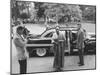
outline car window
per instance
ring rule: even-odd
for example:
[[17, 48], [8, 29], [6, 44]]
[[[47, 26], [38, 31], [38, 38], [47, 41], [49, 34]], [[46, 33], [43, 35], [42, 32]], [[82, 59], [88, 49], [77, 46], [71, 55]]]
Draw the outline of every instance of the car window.
[[91, 35], [91, 38], [96, 38], [96, 35]]
[[44, 32], [41, 36], [42, 37], [52, 37], [54, 31], [55, 33], [55, 31], [53, 28], [52, 30], [48, 30]]
[[51, 32], [49, 33], [43, 37], [52, 37], [53, 33], [54, 32]]

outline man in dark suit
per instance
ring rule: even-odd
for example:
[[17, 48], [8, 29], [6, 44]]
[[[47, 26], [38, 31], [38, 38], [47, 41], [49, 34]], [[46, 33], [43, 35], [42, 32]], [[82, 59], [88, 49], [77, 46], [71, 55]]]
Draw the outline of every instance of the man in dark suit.
[[78, 64], [80, 65], [78, 66], [83, 66], [84, 64], [84, 59], [83, 55], [84, 49], [84, 32], [81, 26], [81, 24], [77, 24], [78, 26], [77, 39], [77, 46], [79, 53], [79, 60], [80, 60]]

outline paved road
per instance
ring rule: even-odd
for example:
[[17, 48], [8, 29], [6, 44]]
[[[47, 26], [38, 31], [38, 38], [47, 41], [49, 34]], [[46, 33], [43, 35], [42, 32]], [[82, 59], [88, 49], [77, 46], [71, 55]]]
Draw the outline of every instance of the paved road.
[[[27, 73], [31, 73], [34, 72], [32, 73], [39, 72], [49, 72], [54, 71], [53, 65], [54, 57], [52, 56], [48, 56], [50, 57], [35, 57], [29, 58], [27, 62], [28, 62], [27, 67]], [[94, 69], [95, 67], [95, 55], [85, 55], [84, 59], [85, 61], [85, 65], [83, 66], [78, 66], [78, 64], [77, 64], [79, 61], [78, 56], [65, 56], [65, 59], [64, 66], [63, 70], [72, 70], [87, 69]], [[15, 73], [19, 73], [19, 65], [16, 59], [13, 59], [12, 62], [12, 72]]]

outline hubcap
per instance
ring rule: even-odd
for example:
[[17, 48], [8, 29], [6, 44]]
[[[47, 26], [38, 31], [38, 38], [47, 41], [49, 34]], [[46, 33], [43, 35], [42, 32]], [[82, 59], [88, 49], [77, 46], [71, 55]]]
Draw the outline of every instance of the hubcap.
[[36, 50], [36, 54], [39, 56], [45, 56], [46, 54], [46, 49], [44, 48], [39, 48]]

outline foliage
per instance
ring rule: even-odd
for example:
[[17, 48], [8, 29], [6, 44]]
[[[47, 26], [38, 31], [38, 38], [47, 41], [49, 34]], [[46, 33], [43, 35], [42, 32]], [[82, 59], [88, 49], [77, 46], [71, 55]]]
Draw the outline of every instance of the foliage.
[[80, 5], [82, 11], [82, 15], [84, 20], [95, 21], [96, 19], [96, 7], [94, 6], [84, 5]]
[[45, 3], [40, 7], [43, 7], [45, 9], [44, 13], [47, 17], [56, 19], [56, 21], [59, 21], [62, 17], [69, 18], [67, 19], [68, 21], [72, 19], [70, 18], [74, 18], [81, 19], [82, 18], [82, 14], [79, 6], [77, 5], [71, 5], [65, 4], [61, 4], [55, 3], [57, 4], [53, 3]]
[[48, 17], [50, 20], [50, 18], [56, 21], [56, 23], [63, 22], [79, 21], [84, 20], [88, 20], [95, 21], [96, 14], [96, 10], [95, 6], [81, 5], [75, 5], [67, 4], [51, 3], [36, 2], [24, 1], [20, 1], [12, 0], [11, 3], [12, 1], [11, 6], [11, 13], [12, 11], [11, 15], [12, 13], [11, 17], [16, 20], [19, 18], [23, 20], [26, 19], [30, 20], [31, 21], [36, 20], [40, 21], [38, 20], [44, 19], [44, 21], [47, 21]]

